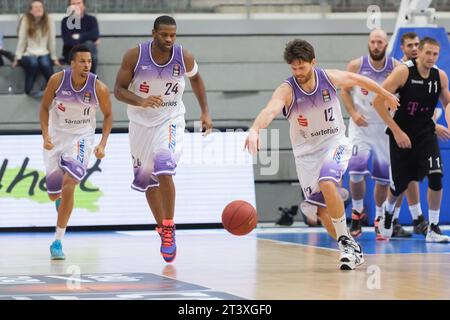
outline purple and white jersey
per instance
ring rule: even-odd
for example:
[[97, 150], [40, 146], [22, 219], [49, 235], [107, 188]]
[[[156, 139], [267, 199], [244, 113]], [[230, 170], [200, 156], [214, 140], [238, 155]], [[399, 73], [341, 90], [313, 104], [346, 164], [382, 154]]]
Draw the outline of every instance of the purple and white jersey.
[[96, 93], [96, 86], [97, 74], [89, 73], [84, 87], [77, 91], [73, 87], [71, 78], [72, 74], [71, 69], [63, 69], [63, 78], [60, 85], [57, 90], [49, 114], [49, 129], [50, 133], [58, 132], [62, 132], [74, 134], [84, 134], [95, 133], [96, 123], [96, 110], [98, 106], [98, 99]]
[[344, 137], [346, 129], [342, 115], [340, 103], [334, 86], [328, 78], [324, 70], [316, 68], [314, 72], [316, 83], [315, 89], [309, 93], [304, 91], [293, 76], [284, 81], [289, 84], [293, 90], [292, 102], [290, 106], [284, 106], [283, 113], [290, 123], [290, 137], [294, 154], [296, 157], [310, 154], [322, 149], [328, 140], [334, 137], [340, 136]]
[[134, 70], [134, 76], [130, 84], [128, 89], [142, 98], [146, 98], [152, 95], [158, 95], [162, 97], [163, 102], [162, 106], [155, 108], [149, 107], [145, 108], [129, 105], [127, 111], [129, 120], [144, 126], [151, 127], [161, 124], [169, 119], [185, 114], [185, 107], [182, 100], [182, 96], [185, 88], [185, 84], [184, 75], [186, 71], [183, 56], [182, 46], [174, 43], [171, 59], [164, 65], [160, 65], [155, 62], [151, 54], [152, 40], [139, 44], [139, 58]]
[[[354, 86], [352, 93], [353, 101], [357, 111], [363, 115], [369, 124], [374, 123], [379, 124], [384, 123], [380, 116], [378, 114], [373, 106], [373, 101], [375, 98], [375, 94], [365, 89], [358, 86]], [[387, 55], [385, 64], [383, 68], [379, 70], [376, 69], [371, 65], [369, 55], [361, 56], [360, 70], [359, 68], [358, 74], [368, 77], [376, 82], [381, 85], [386, 78], [387, 78], [394, 68], [394, 58]]]

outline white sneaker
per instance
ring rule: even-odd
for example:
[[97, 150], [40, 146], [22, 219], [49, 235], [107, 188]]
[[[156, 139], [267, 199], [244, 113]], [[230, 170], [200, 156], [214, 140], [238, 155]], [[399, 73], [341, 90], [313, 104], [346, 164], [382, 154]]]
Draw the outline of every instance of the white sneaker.
[[[391, 214], [385, 209], [384, 209], [384, 213], [381, 218], [378, 225], [379, 230], [382, 236], [388, 239], [391, 238], [393, 231], [393, 214]], [[385, 208], [385, 205], [382, 207]]]
[[350, 237], [346, 236], [341, 236], [338, 241], [338, 245], [340, 250], [340, 270], [353, 270], [357, 267], [364, 263], [364, 259], [362, 249], [360, 245]]
[[427, 233], [425, 241], [428, 242], [442, 243], [446, 243], [450, 242], [450, 237], [446, 235], [442, 234], [442, 233], [438, 225], [431, 224]]

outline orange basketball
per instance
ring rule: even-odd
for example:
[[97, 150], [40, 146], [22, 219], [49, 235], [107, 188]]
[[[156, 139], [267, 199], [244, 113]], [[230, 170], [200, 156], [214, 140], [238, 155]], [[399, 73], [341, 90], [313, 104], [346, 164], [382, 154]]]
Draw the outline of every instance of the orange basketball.
[[222, 215], [222, 223], [225, 229], [229, 232], [234, 235], [240, 236], [245, 235], [249, 233], [256, 227], [258, 220], [256, 210], [251, 204], [245, 201], [241, 200], [236, 200], [229, 203], [224, 209]]

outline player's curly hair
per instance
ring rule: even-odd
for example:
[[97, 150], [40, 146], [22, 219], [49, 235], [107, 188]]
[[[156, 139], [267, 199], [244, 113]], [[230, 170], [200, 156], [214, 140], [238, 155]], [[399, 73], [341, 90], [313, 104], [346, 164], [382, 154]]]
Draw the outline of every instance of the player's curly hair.
[[315, 58], [315, 54], [314, 49], [311, 44], [304, 40], [299, 39], [295, 39], [287, 43], [284, 53], [284, 58], [287, 63], [290, 64], [295, 60], [297, 60], [310, 63]]

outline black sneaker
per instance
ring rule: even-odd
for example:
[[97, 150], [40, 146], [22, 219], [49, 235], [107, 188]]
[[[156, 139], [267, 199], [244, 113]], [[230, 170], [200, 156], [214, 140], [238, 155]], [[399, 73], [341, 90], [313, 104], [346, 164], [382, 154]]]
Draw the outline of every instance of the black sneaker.
[[425, 236], [426, 236], [428, 231], [428, 227], [429, 223], [424, 219], [423, 215], [420, 215], [417, 219], [413, 220], [413, 230], [414, 234], [421, 234]]
[[412, 237], [412, 233], [405, 230], [399, 222], [399, 219], [394, 219], [393, 224], [393, 232], [392, 237], [402, 238], [411, 237]]
[[382, 236], [388, 239], [391, 237], [392, 237], [393, 227], [393, 214], [390, 213], [386, 210], [385, 209], [384, 216], [380, 221], [379, 226], [378, 224], [379, 230]]
[[364, 212], [360, 213], [359, 214], [356, 210], [352, 210], [352, 217], [350, 231], [351, 236], [355, 238], [359, 237], [362, 233], [362, 222], [366, 215]]

